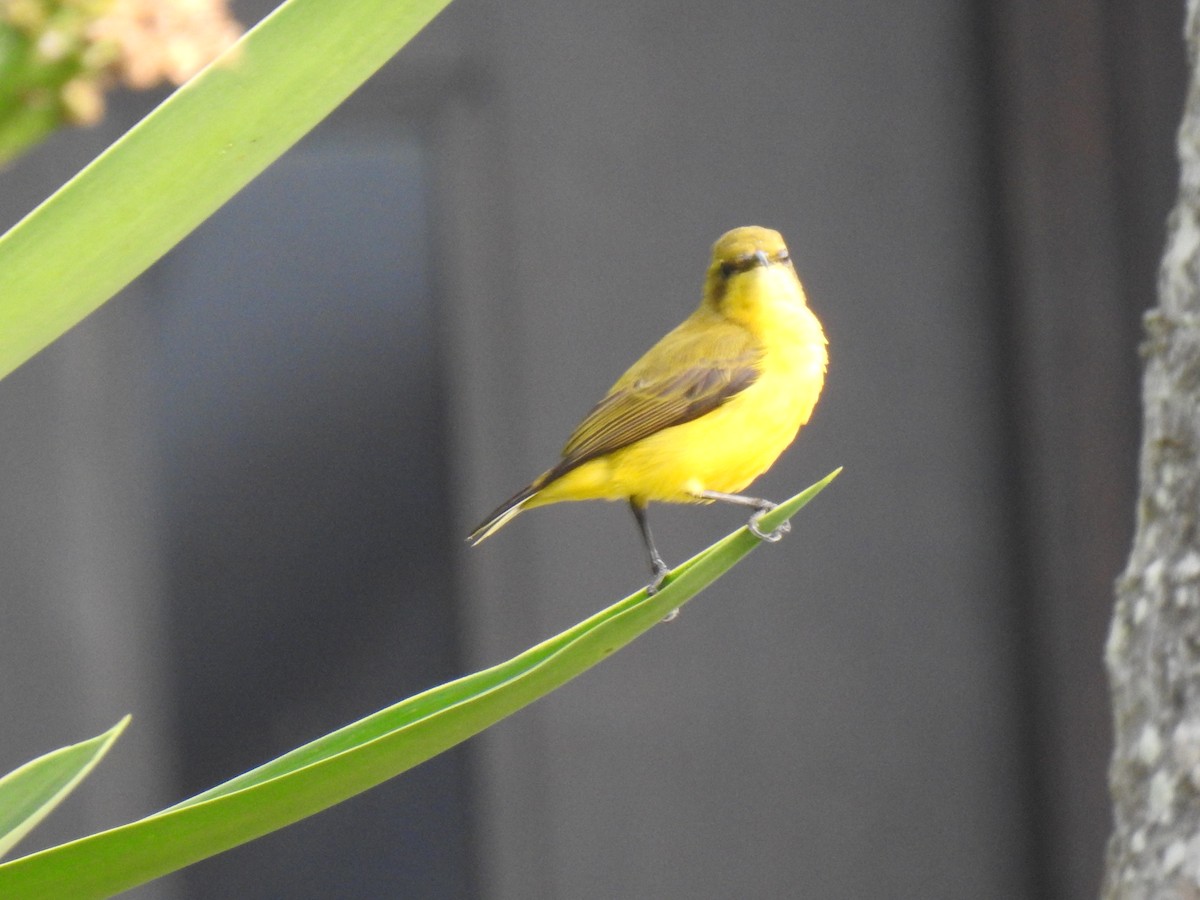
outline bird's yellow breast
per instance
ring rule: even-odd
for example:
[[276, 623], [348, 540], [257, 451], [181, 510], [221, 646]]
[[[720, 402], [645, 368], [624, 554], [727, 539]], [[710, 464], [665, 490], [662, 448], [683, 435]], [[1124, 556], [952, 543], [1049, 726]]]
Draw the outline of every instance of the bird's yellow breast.
[[565, 500], [634, 498], [641, 501], [697, 502], [695, 494], [701, 490], [738, 493], [769, 468], [794, 439], [800, 427], [808, 421], [822, 389], [827, 360], [826, 341], [819, 322], [805, 304], [802, 290], [788, 267], [762, 271], [759, 278], [742, 278], [742, 294], [725, 298], [727, 314], [752, 332], [763, 349], [755, 382], [713, 410], [693, 420], [661, 430], [630, 445], [584, 463], [549, 484], [528, 504], [533, 506]]

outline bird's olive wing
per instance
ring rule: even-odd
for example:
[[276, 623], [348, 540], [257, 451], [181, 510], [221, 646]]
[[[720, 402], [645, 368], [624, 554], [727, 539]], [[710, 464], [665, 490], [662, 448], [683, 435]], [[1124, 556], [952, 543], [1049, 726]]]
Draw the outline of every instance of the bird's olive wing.
[[681, 328], [668, 335], [629, 370], [583, 420], [565, 445], [560, 470], [572, 468], [586, 461], [631, 444], [664, 429], [687, 422], [708, 413], [751, 385], [758, 378], [761, 350], [749, 333], [739, 327], [716, 327], [695, 334]]

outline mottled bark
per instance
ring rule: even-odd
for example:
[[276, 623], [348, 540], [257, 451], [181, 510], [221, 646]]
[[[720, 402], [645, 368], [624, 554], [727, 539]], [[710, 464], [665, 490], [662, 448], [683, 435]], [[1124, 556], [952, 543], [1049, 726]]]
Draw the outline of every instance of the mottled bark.
[[1117, 604], [1105, 655], [1113, 691], [1116, 745], [1109, 775], [1116, 824], [1108, 848], [1104, 897], [1131, 900], [1200, 897], [1200, 167], [1200, 0], [1188, 0], [1186, 32], [1191, 79], [1177, 146], [1182, 168], [1179, 199], [1170, 219], [1168, 241], [1159, 275], [1158, 306], [1146, 315], [1143, 436], [1137, 527], [1129, 563], [1117, 586]]

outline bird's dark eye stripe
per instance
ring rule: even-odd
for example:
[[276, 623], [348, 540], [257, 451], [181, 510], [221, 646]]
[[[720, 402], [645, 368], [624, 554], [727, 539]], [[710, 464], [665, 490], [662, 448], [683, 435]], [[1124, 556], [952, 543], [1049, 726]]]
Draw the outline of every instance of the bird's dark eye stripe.
[[[736, 259], [723, 261], [720, 266], [720, 272], [724, 278], [730, 278], [733, 274], [747, 271], [761, 264], [760, 258], [753, 254], [741, 256]], [[785, 262], [790, 258], [789, 253], [786, 249], [781, 249], [774, 256], [772, 262]]]

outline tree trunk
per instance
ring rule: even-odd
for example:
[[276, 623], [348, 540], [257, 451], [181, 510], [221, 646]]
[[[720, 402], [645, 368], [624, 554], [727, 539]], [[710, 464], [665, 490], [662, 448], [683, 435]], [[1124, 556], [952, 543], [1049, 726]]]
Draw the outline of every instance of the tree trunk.
[[1159, 276], [1158, 305], [1145, 316], [1144, 426], [1136, 532], [1129, 562], [1117, 585], [1117, 604], [1105, 654], [1113, 693], [1116, 743], [1110, 773], [1115, 825], [1108, 847], [1104, 897], [1124, 900], [1200, 898], [1200, 497], [1200, 70], [1200, 0], [1188, 0], [1186, 29], [1190, 83], [1177, 145], [1182, 169], [1179, 198], [1169, 222], [1169, 236]]

